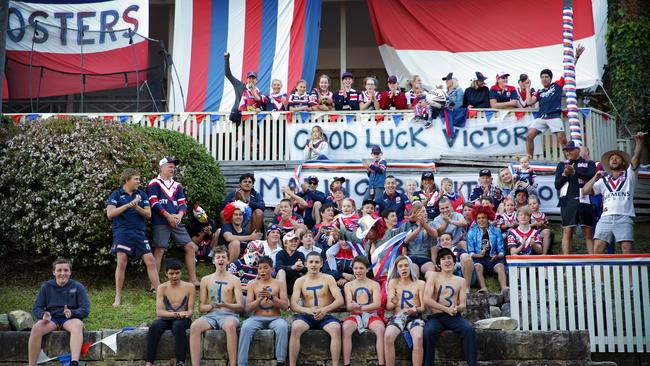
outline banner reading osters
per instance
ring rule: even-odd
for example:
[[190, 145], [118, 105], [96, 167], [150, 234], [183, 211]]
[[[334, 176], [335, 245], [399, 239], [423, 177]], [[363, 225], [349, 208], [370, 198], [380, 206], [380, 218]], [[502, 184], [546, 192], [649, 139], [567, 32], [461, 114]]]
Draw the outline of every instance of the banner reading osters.
[[[36, 0], [32, 1], [10, 1], [9, 6], [7, 41], [7, 57], [17, 62], [27, 65], [31, 64], [39, 73], [39, 66], [54, 71], [85, 75], [122, 73], [139, 69], [144, 71], [148, 66], [148, 45], [144, 37], [148, 37], [148, 0], [85, 0], [51, 1]], [[56, 75], [46, 74], [41, 83], [33, 85], [34, 98], [37, 88], [39, 96], [59, 95], [68, 92], [79, 92], [81, 81], [67, 79], [60, 76], [61, 81], [52, 80]], [[90, 91], [135, 85], [136, 80], [126, 80], [123, 74], [111, 81], [95, 80], [90, 76], [85, 79], [85, 90]], [[12, 98], [31, 97], [20, 89], [15, 89]], [[32, 75], [32, 79], [39, 81], [41, 75], [37, 73]], [[140, 83], [146, 78], [146, 72], [139, 75]], [[25, 85], [28, 77], [23, 75]], [[21, 75], [12, 75], [15, 79]], [[20, 83], [14, 79], [14, 84]]]
[[[422, 123], [403, 121], [397, 126], [390, 120], [377, 124], [373, 122], [365, 123], [330, 123], [300, 124], [296, 123], [288, 125], [289, 139], [291, 146], [291, 160], [304, 160], [303, 149], [310, 135], [311, 128], [315, 125], [322, 127], [329, 140], [329, 159], [370, 158], [370, 150], [373, 145], [380, 145], [387, 159], [411, 159], [415, 157], [419, 159], [438, 159], [443, 155], [513, 155], [526, 153], [526, 134], [528, 124], [534, 119], [530, 115], [517, 121], [513, 112], [502, 120], [480, 118], [468, 120], [466, 128], [456, 128], [454, 137], [448, 137], [444, 126], [439, 119], [434, 121], [433, 127], [424, 130]], [[540, 152], [540, 137], [536, 141], [536, 153]]]
[[[267, 207], [274, 207], [283, 198], [281, 188], [285, 186], [296, 187], [292, 172], [276, 171], [255, 171], [255, 189], [263, 198]], [[350, 173], [314, 171], [303, 171], [301, 179], [311, 175], [318, 177], [319, 181], [318, 191], [329, 192], [329, 185], [335, 176], [346, 176], [344, 187], [357, 204], [361, 204], [367, 185], [367, 175], [363, 173]], [[538, 185], [538, 193], [541, 203], [541, 211], [547, 213], [559, 213], [557, 192], [554, 187], [554, 176], [538, 176], [536, 181]], [[467, 200], [471, 191], [477, 184], [478, 178], [478, 174], [435, 174], [436, 183], [439, 187], [442, 178], [447, 177], [452, 179], [455, 183], [455, 189], [460, 182], [465, 183], [462, 192]], [[398, 191], [403, 191], [406, 180], [411, 179], [415, 180], [420, 185], [420, 174], [410, 174], [390, 173], [396, 177]]]

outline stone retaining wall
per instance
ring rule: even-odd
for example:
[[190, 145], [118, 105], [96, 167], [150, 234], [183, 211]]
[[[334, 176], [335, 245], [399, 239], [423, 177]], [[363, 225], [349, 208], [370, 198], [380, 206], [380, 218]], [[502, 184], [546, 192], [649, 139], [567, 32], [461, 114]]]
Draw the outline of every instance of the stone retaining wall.
[[[616, 366], [609, 362], [591, 362], [588, 333], [584, 331], [570, 331], [536, 332], [477, 330], [478, 357], [481, 365], [527, 365], [547, 365], [551, 366], [588, 365]], [[92, 348], [86, 358], [82, 359], [88, 366], [142, 366], [146, 343], [146, 329], [138, 329], [120, 334], [117, 338], [119, 350], [117, 354], [104, 345], [98, 345]], [[329, 355], [329, 336], [324, 331], [307, 331], [301, 339], [300, 365], [330, 366]], [[0, 366], [23, 365], [27, 362], [27, 344], [30, 332], [0, 332]], [[227, 360], [224, 331], [210, 331], [205, 333], [203, 341], [202, 366], [227, 366]], [[274, 333], [268, 329], [255, 333], [249, 352], [250, 365], [267, 366], [275, 365], [274, 357]], [[461, 343], [458, 337], [450, 332], [446, 332], [439, 342], [436, 365], [449, 366], [461, 365], [463, 358]], [[376, 365], [375, 338], [371, 332], [367, 332], [362, 335], [355, 333], [353, 340], [354, 346], [352, 356], [353, 365]], [[54, 332], [44, 338], [43, 347], [45, 353], [52, 357], [68, 351], [68, 332]], [[168, 330], [163, 336], [159, 347], [156, 365], [173, 366], [173, 337]], [[410, 352], [401, 336], [396, 345], [398, 366], [410, 365]], [[113, 334], [116, 330], [88, 331], [84, 333], [84, 342], [95, 341]]]

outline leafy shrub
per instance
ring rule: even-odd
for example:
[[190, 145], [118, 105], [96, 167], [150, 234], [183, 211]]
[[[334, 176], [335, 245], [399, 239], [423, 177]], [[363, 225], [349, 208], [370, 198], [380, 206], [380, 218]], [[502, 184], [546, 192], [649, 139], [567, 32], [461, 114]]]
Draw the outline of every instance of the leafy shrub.
[[150, 138], [160, 143], [169, 154], [181, 160], [176, 179], [181, 182], [188, 192], [188, 202], [193, 203], [199, 203], [210, 216], [216, 216], [217, 211], [225, 195], [225, 182], [219, 167], [214, 158], [209, 155], [206, 149], [191, 137], [176, 132], [157, 128], [139, 127], [133, 125], [134, 129], [141, 131]]
[[[187, 162], [186, 169], [179, 174], [181, 182], [192, 182], [187, 189], [190, 201], [195, 188], [204, 188], [197, 183], [209, 176], [210, 181], [220, 178], [222, 191], [214, 194], [215, 199], [223, 195], [223, 179], [214, 161], [206, 162], [210, 158], [198, 143], [193, 142], [194, 147], [181, 147], [163, 143], [166, 138], [156, 138], [140, 129], [128, 127], [118, 123], [99, 120], [85, 120], [73, 118], [69, 120], [52, 119], [22, 123], [18, 126], [18, 133], [0, 146], [0, 163], [5, 168], [0, 171], [0, 210], [4, 217], [0, 222], [0, 249], [3, 254], [15, 254], [20, 251], [23, 255], [32, 256], [42, 253], [51, 256], [68, 256], [81, 265], [102, 265], [113, 263], [109, 253], [111, 241], [110, 223], [105, 216], [105, 202], [110, 193], [120, 186], [120, 174], [127, 166], [139, 170], [142, 176], [143, 188], [149, 180], [158, 174], [158, 161], [162, 156], [175, 154]], [[176, 152], [190, 151], [192, 158]], [[186, 139], [179, 139], [185, 143], [192, 146]]]

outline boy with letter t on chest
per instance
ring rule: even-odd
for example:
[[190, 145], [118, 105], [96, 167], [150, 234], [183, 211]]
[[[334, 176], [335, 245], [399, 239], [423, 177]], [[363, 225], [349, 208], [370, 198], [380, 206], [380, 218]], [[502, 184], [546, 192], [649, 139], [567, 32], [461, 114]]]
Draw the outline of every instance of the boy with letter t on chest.
[[215, 266], [215, 272], [202, 278], [200, 285], [200, 294], [199, 311], [208, 313], [193, 322], [190, 328], [190, 350], [192, 366], [199, 366], [201, 362], [201, 336], [203, 332], [213, 329], [223, 329], [226, 334], [227, 350], [230, 366], [235, 366], [237, 362], [237, 334], [236, 329], [239, 324], [239, 315], [243, 310], [243, 298], [240, 279], [227, 271], [228, 259], [228, 254], [225, 246], [219, 246], [214, 249], [213, 262]]
[[452, 330], [460, 336], [468, 366], [477, 366], [475, 331], [471, 324], [459, 314], [466, 309], [467, 289], [467, 282], [462, 278], [454, 275], [455, 256], [449, 248], [442, 248], [437, 252], [436, 263], [441, 269], [441, 273], [428, 277], [425, 287], [424, 300], [425, 304], [431, 308], [432, 314], [428, 318], [424, 330], [425, 365], [434, 365], [435, 348], [441, 331], [448, 329]]
[[[344, 305], [344, 299], [333, 277], [320, 272], [323, 265], [322, 256], [316, 252], [310, 252], [306, 258], [308, 273], [296, 280], [291, 298], [291, 309], [296, 313], [292, 326], [289, 347], [289, 365], [296, 366], [300, 348], [300, 339], [302, 334], [310, 329], [322, 329], [330, 335], [330, 350], [332, 359], [331, 366], [338, 366], [341, 349], [341, 332], [339, 320], [329, 314]], [[302, 297], [302, 305], [300, 302]]]

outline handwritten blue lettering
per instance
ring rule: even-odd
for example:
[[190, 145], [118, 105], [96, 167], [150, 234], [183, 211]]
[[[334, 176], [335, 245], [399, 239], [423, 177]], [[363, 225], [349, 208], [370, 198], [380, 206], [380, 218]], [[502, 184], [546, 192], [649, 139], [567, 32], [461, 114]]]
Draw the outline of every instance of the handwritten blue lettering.
[[[455, 289], [451, 286], [446, 284], [445, 289], [449, 289], [451, 290], [450, 295], [444, 298], [447, 302], [449, 307], [453, 305], [453, 300], [452, 302], [455, 293]], [[440, 303], [440, 299], [443, 289], [442, 285], [440, 285], [437, 292], [436, 302]]]
[[400, 305], [400, 308], [403, 309], [405, 308], [404, 304], [408, 305], [409, 308], [414, 306], [409, 300], [413, 299], [414, 295], [411, 291], [407, 290], [403, 290], [402, 293]]
[[[353, 294], [353, 301], [360, 305], [367, 305], [371, 303], [371, 297], [372, 297], [371, 293], [369, 289], [364, 287], [360, 287], [356, 288]], [[363, 304], [359, 303], [358, 298], [358, 294], [360, 291], [365, 293], [367, 297], [367, 302]]]
[[319, 285], [307, 287], [306, 288], [307, 291], [311, 291], [313, 292], [314, 302], [314, 306], [318, 306], [319, 305], [318, 302], [317, 290], [321, 289], [325, 286], [322, 284]]
[[[264, 306], [263, 307], [262, 302], [260, 302], [259, 307], [260, 309], [265, 310], [272, 310], [273, 308], [273, 306]], [[266, 290], [267, 291], [271, 294], [272, 294], [272, 289], [271, 287], [267, 287]]]

